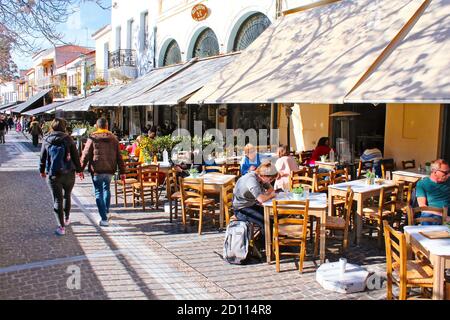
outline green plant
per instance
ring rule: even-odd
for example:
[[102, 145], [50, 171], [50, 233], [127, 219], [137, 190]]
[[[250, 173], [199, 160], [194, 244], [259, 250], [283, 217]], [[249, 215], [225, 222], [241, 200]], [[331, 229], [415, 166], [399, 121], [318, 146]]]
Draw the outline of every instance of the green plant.
[[199, 174], [197, 170], [198, 169], [192, 168], [186, 171], [188, 172], [190, 176], [195, 176]]
[[304, 188], [300, 186], [301, 187], [293, 188], [292, 191], [295, 195], [296, 194], [302, 194], [304, 192]]
[[367, 171], [367, 173], [365, 175], [366, 178], [369, 179], [375, 178], [376, 176], [375, 172], [369, 171]]

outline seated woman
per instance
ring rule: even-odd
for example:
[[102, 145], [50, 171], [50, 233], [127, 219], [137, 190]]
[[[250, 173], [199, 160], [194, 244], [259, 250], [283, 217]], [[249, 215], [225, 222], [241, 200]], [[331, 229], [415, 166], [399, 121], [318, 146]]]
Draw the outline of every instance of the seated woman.
[[267, 162], [259, 166], [256, 170], [252, 171], [238, 179], [233, 192], [233, 207], [237, 220], [248, 221], [254, 223], [261, 227], [262, 232], [264, 235], [264, 209], [261, 204], [275, 197], [275, 192], [271, 185], [271, 183], [278, 174], [275, 167], [269, 162]]
[[275, 181], [274, 188], [277, 189], [284, 189], [283, 186], [289, 185], [289, 177], [291, 172], [299, 169], [297, 164], [294, 158], [289, 155], [287, 145], [281, 145], [278, 149], [278, 158], [275, 164], [275, 166], [278, 172], [278, 176]]
[[313, 165], [314, 165], [316, 160], [317, 162], [323, 154], [328, 156], [331, 150], [330, 146], [329, 145], [329, 138], [327, 137], [321, 137], [319, 140], [317, 145], [313, 152], [308, 164]]
[[255, 147], [251, 144], [247, 144], [244, 148], [244, 157], [242, 158], [241, 165], [241, 175], [245, 175], [247, 172], [256, 170], [261, 164], [261, 161], [260, 156], [257, 152]]

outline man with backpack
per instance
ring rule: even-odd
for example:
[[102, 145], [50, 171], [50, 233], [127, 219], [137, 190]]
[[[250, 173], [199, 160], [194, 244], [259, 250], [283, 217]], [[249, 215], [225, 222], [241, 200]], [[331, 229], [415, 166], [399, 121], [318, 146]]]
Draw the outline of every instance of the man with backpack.
[[40, 124], [36, 119], [37, 118], [33, 117], [31, 122], [29, 126], [28, 133], [30, 133], [32, 136], [33, 146], [36, 147], [38, 146], [39, 136], [43, 135], [42, 134], [42, 130]]
[[66, 134], [66, 123], [64, 119], [55, 118], [51, 124], [51, 131], [44, 139], [42, 146], [40, 160], [40, 173], [42, 178], [48, 177], [47, 181], [52, 192], [54, 204], [54, 210], [57, 216], [59, 222], [59, 226], [55, 232], [56, 234], [61, 236], [65, 234], [65, 227], [69, 225], [70, 212], [71, 208], [71, 194], [75, 181], [75, 171], [80, 173], [80, 178], [83, 178], [79, 155], [74, 142], [72, 138]]
[[83, 170], [87, 165], [92, 177], [97, 205], [101, 219], [98, 225], [106, 227], [109, 226], [108, 219], [111, 195], [110, 190], [110, 185], [112, 177], [116, 172], [118, 167], [122, 180], [125, 180], [125, 166], [120, 151], [119, 142], [115, 135], [108, 130], [108, 121], [104, 118], [99, 118], [96, 124], [97, 130], [90, 135], [83, 150], [81, 160]]

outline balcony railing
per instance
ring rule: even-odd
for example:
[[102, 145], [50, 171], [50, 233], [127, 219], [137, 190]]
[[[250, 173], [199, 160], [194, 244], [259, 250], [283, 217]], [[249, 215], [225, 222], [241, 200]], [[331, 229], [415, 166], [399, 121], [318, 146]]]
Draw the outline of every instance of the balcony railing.
[[124, 66], [131, 67], [136, 67], [136, 54], [135, 50], [129, 49], [120, 49], [109, 53], [109, 69], [116, 68]]

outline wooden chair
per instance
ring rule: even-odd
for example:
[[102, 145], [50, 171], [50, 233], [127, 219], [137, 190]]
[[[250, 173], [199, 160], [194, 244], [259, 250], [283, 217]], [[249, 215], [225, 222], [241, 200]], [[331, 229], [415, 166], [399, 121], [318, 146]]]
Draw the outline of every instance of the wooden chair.
[[407, 260], [407, 251], [406, 238], [404, 234], [395, 230], [391, 227], [389, 225], [387, 221], [383, 221], [386, 252], [387, 274], [387, 299], [390, 300], [394, 299], [393, 292], [393, 284], [399, 285], [399, 300], [406, 300], [408, 297], [408, 288], [415, 287], [420, 287], [423, 294], [425, 290], [433, 287], [433, 267], [425, 260]]
[[231, 217], [233, 213], [232, 200], [233, 202], [233, 193], [235, 185], [235, 181], [231, 181], [223, 187], [223, 194], [222, 192], [223, 197], [222, 201], [224, 206], [225, 216], [226, 225], [228, 226]]
[[358, 166], [357, 175], [357, 179], [359, 179], [363, 178], [365, 173], [370, 170], [371, 172], [374, 168], [374, 162], [373, 160], [367, 161], [361, 161], [360, 159]]
[[[350, 220], [353, 212], [353, 203], [354, 193], [350, 186], [349, 188], [348, 186], [347, 191], [345, 198], [345, 203], [343, 212], [342, 216], [327, 216], [325, 223], [326, 229], [331, 230], [329, 231], [334, 231], [338, 230], [343, 232], [343, 243], [341, 252], [345, 251], [348, 247], [348, 236], [350, 224]], [[317, 251], [315, 251], [315, 256], [317, 256]]]
[[216, 173], [223, 174], [225, 173], [225, 168], [224, 166], [212, 165], [203, 165], [202, 167], [204, 172], [212, 173]]
[[301, 152], [299, 157], [300, 165], [307, 165], [312, 156], [313, 152], [313, 150], [309, 150]]
[[389, 179], [389, 181], [392, 177], [392, 173], [395, 169], [395, 164], [394, 159], [390, 158], [391, 159], [384, 159], [380, 160], [380, 161], [382, 176], [383, 179]]
[[182, 207], [182, 216], [183, 224], [185, 227], [188, 215], [192, 223], [194, 221], [199, 221], [198, 230], [198, 234], [201, 234], [204, 217], [204, 215], [208, 215], [212, 216], [215, 224], [215, 203], [214, 199], [208, 198], [205, 196], [204, 189], [204, 180], [201, 178], [197, 179], [187, 178], [180, 178], [181, 199]]
[[127, 207], [127, 195], [132, 193], [132, 185], [138, 182], [138, 168], [141, 164], [141, 162], [125, 162], [125, 179], [123, 182], [120, 178], [116, 178], [114, 182], [115, 190], [115, 200], [116, 206], [118, 203], [118, 197], [119, 193], [122, 193], [124, 201], [124, 206]]
[[[274, 219], [273, 232], [273, 248], [276, 259], [276, 271], [280, 273], [280, 255], [295, 256], [299, 255], [299, 271], [303, 273], [303, 263], [306, 252], [306, 239], [308, 232], [308, 220], [309, 200], [301, 201], [287, 201], [273, 200], [273, 215]], [[280, 252], [280, 246], [288, 246], [299, 247], [299, 253], [287, 252]], [[316, 229], [316, 247], [318, 243], [317, 239], [319, 231], [318, 226]]]
[[327, 173], [315, 173], [313, 176], [313, 192], [319, 192], [317, 193], [323, 192], [327, 193], [328, 191], [328, 187], [331, 182], [331, 171]]
[[362, 213], [363, 219], [366, 225], [372, 230], [377, 230], [378, 243], [380, 247], [382, 246], [383, 221], [386, 220], [390, 220], [391, 223], [395, 216], [399, 191], [399, 187], [395, 185], [394, 186], [384, 187], [380, 189], [380, 193], [378, 199], [378, 205], [374, 206], [364, 207]]
[[338, 169], [331, 171], [331, 184], [335, 184], [340, 183], [347, 182], [350, 180], [347, 166], [346, 168]]
[[[408, 225], [419, 225], [425, 222], [429, 222], [439, 224], [444, 224], [448, 216], [448, 208], [446, 207], [441, 208], [431, 207], [418, 207], [414, 208], [410, 205], [407, 206]], [[423, 212], [429, 212], [440, 216], [443, 218], [427, 217], [416, 217]]]
[[241, 174], [240, 169], [240, 164], [229, 163], [224, 165], [224, 172], [225, 174], [229, 174], [236, 175], [236, 178], [239, 178]]
[[416, 167], [415, 164], [415, 160], [405, 160], [407, 161], [402, 161], [402, 166], [404, 170], [407, 169], [414, 169]]
[[292, 190], [293, 189], [301, 186], [303, 187], [306, 185], [310, 187], [312, 191], [314, 185], [314, 181], [313, 178], [308, 176], [308, 170], [305, 166], [299, 170], [293, 171], [291, 171], [289, 178], [289, 184], [291, 192]]
[[167, 173], [166, 188], [166, 194], [169, 204], [170, 223], [172, 220], [173, 215], [175, 215], [175, 219], [179, 218], [178, 217], [178, 212], [179, 202], [181, 202], [181, 193], [179, 187], [175, 170], [171, 170]]
[[403, 180], [400, 179], [396, 181], [396, 183], [399, 187], [399, 189], [400, 195], [398, 200], [397, 211], [401, 211], [405, 214], [407, 214], [407, 207], [408, 205], [412, 205], [412, 198], [416, 185], [419, 180], [419, 179], [415, 182]]
[[158, 190], [159, 186], [159, 165], [155, 164], [146, 164], [138, 167], [138, 182], [132, 185], [133, 207], [135, 207], [137, 203], [141, 202], [143, 210], [144, 212], [145, 210], [146, 197], [149, 196], [151, 197], [151, 203], [154, 204], [156, 209], [158, 209], [159, 198], [159, 194]]

